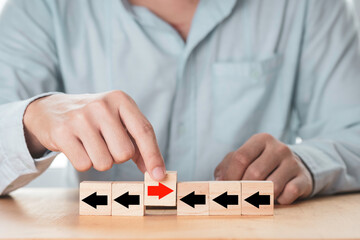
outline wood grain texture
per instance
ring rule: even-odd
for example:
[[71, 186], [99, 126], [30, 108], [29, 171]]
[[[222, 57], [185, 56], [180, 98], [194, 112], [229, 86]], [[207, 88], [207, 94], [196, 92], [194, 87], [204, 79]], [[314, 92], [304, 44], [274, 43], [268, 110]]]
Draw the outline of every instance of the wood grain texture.
[[147, 172], [146, 172], [144, 176], [145, 192], [144, 199], [144, 205], [147, 206], [176, 206], [177, 178], [177, 172], [175, 171], [167, 171], [166, 174], [166, 178], [162, 181], [160, 183], [173, 190], [172, 192], [165, 196], [161, 198], [157, 196], [149, 196], [148, 193], [148, 187], [151, 186], [159, 186], [159, 182], [152, 180], [150, 176]]
[[[115, 216], [144, 216], [144, 203], [143, 199], [144, 193], [144, 183], [142, 182], [112, 182], [112, 215]], [[138, 195], [139, 203], [138, 205], [133, 204], [129, 204], [127, 207], [125, 204], [125, 206], [116, 201], [115, 200], [123, 196], [128, 193], [130, 197], [132, 196], [137, 198]]]
[[[269, 181], [241, 181], [242, 195], [242, 215], [273, 215], [274, 213], [274, 194], [273, 182]], [[257, 192], [261, 195], [270, 195], [270, 205], [260, 205], [259, 208], [256, 207], [247, 202], [246, 199]]]
[[[177, 197], [177, 215], [209, 215], [209, 182], [180, 182], [178, 183], [177, 192], [178, 190]], [[197, 204], [196, 203], [194, 207], [192, 207], [182, 201], [181, 200], [182, 198], [193, 192], [195, 192], [195, 195], [205, 195], [205, 204]]]
[[[212, 181], [210, 182], [209, 183], [209, 214], [212, 215], [241, 215], [241, 182], [239, 181]], [[229, 196], [229, 195], [236, 196], [238, 204], [234, 205], [227, 205], [226, 208], [215, 201], [213, 200], [219, 197], [221, 195], [225, 193]]]
[[360, 239], [359, 221], [360, 217], [360, 193], [317, 198], [299, 202], [286, 206], [275, 206], [274, 216], [173, 216], [154, 216], [134, 217], [112, 216], [79, 216], [79, 194], [78, 190], [52, 189], [23, 188], [14, 192], [9, 196], [0, 198], [0, 239], [7, 239], [107, 239]]
[[[111, 215], [111, 182], [93, 181], [85, 181], [80, 183], [79, 206], [79, 214], [82, 215]], [[105, 205], [99, 205], [95, 208], [84, 202], [83, 199], [89, 196], [94, 193], [96, 193], [96, 195], [101, 196], [106, 196], [107, 200], [107, 204]]]

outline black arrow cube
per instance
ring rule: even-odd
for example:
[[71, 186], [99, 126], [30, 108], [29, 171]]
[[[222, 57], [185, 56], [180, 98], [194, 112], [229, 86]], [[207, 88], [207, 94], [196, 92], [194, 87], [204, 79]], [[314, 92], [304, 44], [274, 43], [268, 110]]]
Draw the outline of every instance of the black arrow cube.
[[112, 215], [121, 216], [144, 216], [144, 182], [113, 182], [112, 187]]
[[177, 188], [177, 215], [209, 215], [209, 201], [208, 197], [209, 193], [209, 182], [179, 182]]
[[209, 183], [209, 187], [210, 215], [241, 215], [241, 181], [214, 181]]
[[242, 187], [242, 215], [273, 215], [274, 201], [274, 193], [273, 182], [269, 181], [241, 181]]
[[111, 182], [91, 181], [85, 181], [80, 183], [80, 196], [79, 215], [111, 215], [111, 188], [112, 190]]

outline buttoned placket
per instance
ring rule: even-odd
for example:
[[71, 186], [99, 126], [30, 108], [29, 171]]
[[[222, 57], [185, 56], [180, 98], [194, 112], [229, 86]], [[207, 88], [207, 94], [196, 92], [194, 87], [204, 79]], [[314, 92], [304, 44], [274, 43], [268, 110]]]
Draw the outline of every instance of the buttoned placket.
[[196, 148], [197, 111], [196, 106], [197, 87], [196, 68], [192, 55], [195, 49], [220, 22], [230, 15], [231, 11], [235, 5], [236, 0], [221, 2], [213, 0], [200, 1], [193, 18], [191, 28], [185, 43], [181, 36], [169, 24], [150, 12], [141, 7], [132, 7], [126, 0], [122, 0], [123, 6], [134, 19], [145, 28], [160, 28], [169, 33], [169, 40], [177, 41], [177, 46], [181, 51], [179, 58], [176, 77], [176, 87], [170, 119], [169, 140], [167, 151], [163, 153], [167, 169], [179, 171], [179, 180], [188, 180], [193, 178], [195, 171], [197, 155]]

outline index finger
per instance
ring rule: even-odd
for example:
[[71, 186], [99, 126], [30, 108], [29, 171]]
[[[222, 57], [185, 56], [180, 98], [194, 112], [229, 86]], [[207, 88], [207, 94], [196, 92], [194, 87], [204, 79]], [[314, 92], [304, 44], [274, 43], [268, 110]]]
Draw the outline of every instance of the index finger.
[[131, 99], [126, 99], [128, 100], [123, 101], [119, 109], [120, 117], [124, 124], [127, 129], [135, 141], [139, 149], [141, 155], [144, 161], [146, 169], [150, 174], [153, 179], [157, 181], [164, 179], [166, 170], [163, 158], [159, 149], [154, 130], [151, 124], [141, 112], [135, 102]]

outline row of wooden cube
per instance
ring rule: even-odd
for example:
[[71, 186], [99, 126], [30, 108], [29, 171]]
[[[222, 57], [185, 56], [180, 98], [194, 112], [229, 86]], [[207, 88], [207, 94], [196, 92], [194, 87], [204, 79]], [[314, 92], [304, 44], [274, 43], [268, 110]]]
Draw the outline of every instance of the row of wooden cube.
[[[273, 183], [269, 181], [211, 181], [209, 182], [180, 182], [176, 184], [174, 194], [176, 201], [174, 204], [177, 209], [177, 215], [273, 215]], [[145, 212], [145, 206], [144, 201], [147, 195], [146, 185], [147, 181], [143, 182], [92, 182], [88, 181], [80, 183], [80, 215], [106, 215], [129, 216], [143, 216]], [[261, 202], [250, 204], [248, 199], [267, 196], [268, 202], [262, 205]], [[169, 194], [160, 200], [173, 197]], [[151, 201], [149, 205], [159, 205]], [[164, 204], [168, 206], [172, 206], [172, 204]]]

